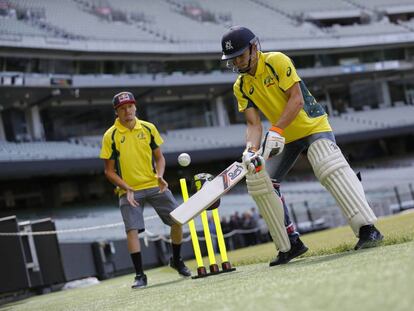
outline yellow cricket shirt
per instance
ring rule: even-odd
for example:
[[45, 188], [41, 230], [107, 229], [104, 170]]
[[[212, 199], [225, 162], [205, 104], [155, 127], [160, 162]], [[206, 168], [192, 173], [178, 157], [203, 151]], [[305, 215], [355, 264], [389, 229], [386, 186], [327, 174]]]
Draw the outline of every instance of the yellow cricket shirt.
[[285, 93], [294, 83], [299, 82], [304, 99], [304, 106], [290, 125], [284, 129], [284, 136], [287, 143], [303, 138], [312, 134], [329, 131], [332, 131], [326, 114], [322, 106], [318, 104], [303, 82], [297, 74], [295, 67], [289, 57], [282, 53], [278, 52], [272, 52], [266, 53], [258, 52], [259, 58], [256, 72], [254, 77], [248, 74], [240, 74], [237, 79], [233, 87], [234, 93], [237, 99], [239, 111], [243, 112], [246, 108], [255, 107], [259, 109], [272, 124], [276, 124], [283, 112], [288, 101], [288, 97]]
[[[131, 130], [123, 126], [117, 117], [113, 126], [108, 129], [103, 136], [102, 145], [100, 156], [101, 159], [110, 159], [115, 160], [115, 167], [118, 174], [125, 182], [135, 190], [140, 190], [159, 186], [154, 165], [153, 164], [153, 150], [159, 147], [164, 142], [157, 129], [152, 123], [140, 120], [137, 117], [135, 127]], [[119, 195], [126, 193], [121, 189]]]

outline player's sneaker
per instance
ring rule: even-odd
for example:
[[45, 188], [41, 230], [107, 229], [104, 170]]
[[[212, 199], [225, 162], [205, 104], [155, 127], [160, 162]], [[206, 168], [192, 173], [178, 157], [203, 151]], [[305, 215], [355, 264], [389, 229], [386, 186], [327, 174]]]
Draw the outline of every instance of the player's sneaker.
[[190, 270], [185, 264], [181, 257], [178, 258], [178, 260], [175, 260], [172, 256], [170, 259], [169, 265], [174, 269], [181, 275], [187, 277], [191, 276], [191, 272]]
[[289, 251], [285, 252], [279, 252], [278, 255], [275, 260], [271, 261], [268, 266], [273, 266], [278, 265], [285, 264], [292, 260], [293, 259], [305, 253], [308, 249], [298, 237], [295, 242], [296, 243], [291, 243], [291, 248]]
[[137, 274], [135, 277], [133, 285], [130, 287], [134, 289], [146, 287], [147, 285], [147, 276], [144, 274]]
[[379, 245], [383, 239], [383, 236], [377, 228], [373, 225], [366, 225], [359, 228], [359, 240], [353, 249], [357, 250], [367, 248], [374, 247]]

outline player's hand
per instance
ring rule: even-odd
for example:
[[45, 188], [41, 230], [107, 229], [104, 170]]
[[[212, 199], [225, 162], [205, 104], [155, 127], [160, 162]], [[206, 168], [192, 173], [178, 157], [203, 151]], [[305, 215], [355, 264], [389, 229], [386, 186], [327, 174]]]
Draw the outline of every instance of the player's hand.
[[250, 173], [253, 173], [261, 170], [262, 168], [263, 161], [260, 160], [264, 158], [262, 158], [256, 148], [252, 147], [250, 147], [245, 149], [242, 156], [242, 160], [245, 165]]
[[283, 151], [285, 143], [285, 138], [280, 135], [281, 130], [279, 128], [272, 126], [266, 134], [263, 143], [263, 157], [266, 161], [270, 157], [278, 155]]
[[128, 189], [127, 192], [127, 200], [131, 206], [135, 207], [139, 207], [139, 203], [135, 200], [134, 193], [134, 191], [132, 189]]
[[159, 193], [161, 193], [165, 192], [168, 188], [168, 184], [166, 180], [161, 176], [158, 176], [158, 182], [160, 190]]
[[252, 160], [256, 155], [257, 157], [257, 149], [254, 147], [246, 147], [242, 155], [242, 162], [247, 166], [245, 167], [249, 167], [249, 163], [250, 165]]

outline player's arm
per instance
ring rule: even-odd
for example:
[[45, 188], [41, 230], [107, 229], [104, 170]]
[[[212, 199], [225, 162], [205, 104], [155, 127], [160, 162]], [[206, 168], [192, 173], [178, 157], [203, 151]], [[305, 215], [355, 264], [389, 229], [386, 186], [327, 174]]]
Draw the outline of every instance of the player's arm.
[[255, 148], [257, 151], [260, 147], [260, 144], [262, 136], [262, 125], [260, 115], [257, 109], [253, 107], [248, 107], [244, 112], [247, 126], [246, 133], [246, 149], [250, 148], [251, 147]]
[[138, 202], [135, 200], [134, 195], [134, 189], [129, 186], [117, 173], [115, 169], [115, 160], [109, 159], [104, 159], [104, 172], [106, 177], [111, 183], [120, 188], [126, 191], [127, 195], [127, 199], [130, 204], [135, 207], [139, 206]]
[[295, 82], [290, 88], [286, 90], [285, 94], [287, 95], [288, 99], [286, 106], [281, 116], [274, 126], [283, 130], [294, 120], [304, 105], [304, 101], [300, 87], [299, 82]]
[[281, 116], [278, 121], [274, 124], [272, 126], [266, 134], [263, 145], [263, 155], [264, 159], [280, 154], [284, 148], [285, 140], [282, 135], [285, 128], [289, 126], [291, 122], [295, 119], [299, 112], [304, 106], [304, 102], [300, 87], [298, 82], [294, 82], [292, 86], [288, 88], [285, 92], [288, 98], [285, 108]]
[[168, 187], [168, 184], [163, 177], [165, 170], [166, 163], [165, 158], [162, 152], [160, 147], [158, 147], [153, 150], [154, 160], [155, 158], [155, 164], [160, 191], [160, 192], [164, 192]]
[[243, 163], [251, 170], [255, 168], [253, 163], [258, 155], [257, 151], [259, 151], [262, 134], [262, 125], [260, 115], [258, 111], [255, 107], [248, 107], [244, 112], [246, 120], [247, 127], [246, 132], [246, 147], [243, 153], [242, 158]]

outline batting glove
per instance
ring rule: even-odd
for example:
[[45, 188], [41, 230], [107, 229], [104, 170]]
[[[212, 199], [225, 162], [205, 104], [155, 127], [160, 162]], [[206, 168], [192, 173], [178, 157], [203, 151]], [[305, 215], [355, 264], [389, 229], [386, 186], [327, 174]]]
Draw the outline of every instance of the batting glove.
[[248, 148], [246, 148], [246, 149], [243, 153], [242, 160], [243, 162], [246, 166], [250, 174], [251, 173], [252, 173], [260, 171], [263, 167], [264, 161], [262, 157], [260, 156], [260, 152], [258, 152], [256, 148], [252, 147]]
[[263, 153], [262, 155], [265, 160], [273, 156], [279, 155], [283, 151], [285, 143], [285, 138], [280, 135], [283, 133], [283, 130], [277, 127], [273, 126], [272, 126], [266, 134], [263, 143]]

